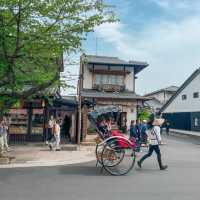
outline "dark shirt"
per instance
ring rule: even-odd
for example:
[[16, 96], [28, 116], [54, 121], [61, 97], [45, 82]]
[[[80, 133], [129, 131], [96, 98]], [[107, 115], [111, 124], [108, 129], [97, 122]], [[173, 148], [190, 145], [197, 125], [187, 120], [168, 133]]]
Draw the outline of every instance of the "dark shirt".
[[100, 131], [100, 132], [102, 139], [105, 139], [109, 137], [110, 135], [106, 125], [103, 125], [101, 124], [97, 126], [99, 131]]
[[140, 129], [141, 135], [143, 136], [147, 134], [146, 131], [147, 133], [147, 126], [145, 124], [141, 124]]
[[131, 125], [130, 128], [130, 137], [138, 138], [137, 137], [137, 130], [135, 125]]
[[137, 137], [140, 141], [141, 135], [141, 124], [136, 124], [136, 131]]

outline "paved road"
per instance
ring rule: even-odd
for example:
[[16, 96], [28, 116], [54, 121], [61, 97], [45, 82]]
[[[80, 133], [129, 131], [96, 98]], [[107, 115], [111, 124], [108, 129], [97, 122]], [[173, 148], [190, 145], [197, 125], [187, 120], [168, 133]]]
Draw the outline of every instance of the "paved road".
[[121, 177], [115, 177], [104, 174], [100, 174], [99, 169], [95, 167], [95, 163], [92, 162], [78, 165], [57, 167], [49, 167], [9, 169], [0, 169], [0, 200], [73, 200], [100, 200], [104, 199], [115, 200], [131, 200], [135, 199], [140, 200], [200, 200], [200, 142], [191, 140], [179, 139], [172, 137], [166, 139], [167, 145], [162, 147], [163, 155], [165, 161], [169, 165], [169, 169], [166, 171], [159, 171], [154, 157], [153, 157], [145, 162], [142, 171], [136, 167], [129, 175]]

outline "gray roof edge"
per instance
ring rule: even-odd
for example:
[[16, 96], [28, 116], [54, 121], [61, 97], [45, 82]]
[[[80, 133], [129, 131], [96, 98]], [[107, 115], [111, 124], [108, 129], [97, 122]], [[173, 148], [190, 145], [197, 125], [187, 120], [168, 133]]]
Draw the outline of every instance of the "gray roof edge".
[[[89, 90], [85, 89], [87, 90], [82, 90], [81, 92], [81, 96], [86, 97], [91, 97], [91, 99], [94, 94], [94, 98], [111, 98], [126, 99], [126, 98], [129, 99], [149, 100], [149, 98], [148, 97], [144, 97], [137, 94], [133, 92], [125, 92], [113, 93], [103, 92], [105, 93], [101, 92], [97, 92], [95, 91]], [[95, 96], [95, 92], [96, 92], [96, 95], [102, 94], [113, 95], [121, 95], [119, 94], [125, 95], [120, 97], [116, 96], [110, 97], [111, 96], [107, 97], [109, 96]], [[128, 96], [129, 95], [134, 95], [132, 96]], [[127, 94], [127, 97], [126, 95]]]
[[[117, 59], [115, 60], [119, 62], [117, 63], [116, 64], [120, 64], [128, 66], [142, 66], [140, 65], [147, 67], [149, 64], [147, 62], [137, 61], [128, 61], [128, 62], [117, 57], [106, 56], [102, 56], [88, 55], [85, 54], [84, 56], [87, 60], [87, 57], [99, 58], [112, 59]], [[103, 62], [93, 61], [89, 61], [86, 63], [93, 64], [114, 64], [116, 63], [111, 62], [111, 63], [104, 61], [106, 62], [101, 61]]]
[[165, 91], [172, 92], [176, 92], [176, 91], [168, 89], [171, 87], [176, 87], [178, 91], [178, 88], [180, 87], [176, 86], [168, 86], [170, 87], [160, 89], [146, 94], [143, 96], [147, 96], [159, 93]]
[[190, 75], [188, 79], [186, 79], [186, 80], [180, 87], [176, 92], [165, 104], [160, 110], [162, 113], [173, 101], [183, 90], [184, 89], [200, 74], [200, 68], [199, 68], [197, 69]]

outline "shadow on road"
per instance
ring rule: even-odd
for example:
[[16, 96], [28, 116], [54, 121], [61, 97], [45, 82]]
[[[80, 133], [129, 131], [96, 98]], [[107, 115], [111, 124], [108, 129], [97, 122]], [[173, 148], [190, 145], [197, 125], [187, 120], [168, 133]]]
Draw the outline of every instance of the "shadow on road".
[[62, 175], [76, 175], [93, 176], [109, 176], [109, 175], [105, 170], [101, 171], [101, 167], [100, 166], [96, 167], [94, 162], [88, 162], [88, 163], [72, 165], [64, 166], [60, 167], [59, 170]]

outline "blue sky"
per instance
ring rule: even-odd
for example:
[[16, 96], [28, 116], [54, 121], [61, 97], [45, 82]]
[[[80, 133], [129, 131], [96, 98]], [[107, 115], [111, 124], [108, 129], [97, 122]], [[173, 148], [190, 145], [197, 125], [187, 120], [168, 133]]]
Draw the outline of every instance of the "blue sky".
[[[136, 92], [142, 94], [164, 87], [172, 85], [180, 86], [183, 82], [196, 68], [200, 67], [200, 0], [106, 0], [107, 3], [115, 6], [115, 12], [120, 20], [118, 23], [108, 24], [104, 24], [96, 28], [94, 33], [88, 34], [87, 40], [82, 44], [86, 54], [96, 54], [96, 38], [98, 38], [98, 55], [117, 56], [126, 60], [134, 60], [145, 61], [149, 63], [149, 67], [139, 74], [136, 83]], [[74, 73], [78, 73], [78, 68], [73, 66]]]

